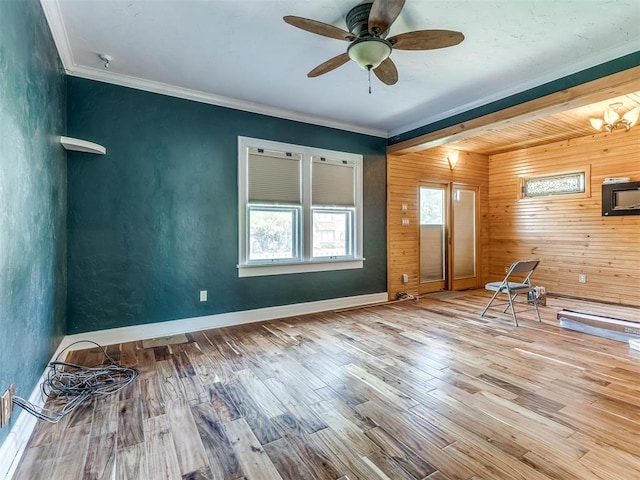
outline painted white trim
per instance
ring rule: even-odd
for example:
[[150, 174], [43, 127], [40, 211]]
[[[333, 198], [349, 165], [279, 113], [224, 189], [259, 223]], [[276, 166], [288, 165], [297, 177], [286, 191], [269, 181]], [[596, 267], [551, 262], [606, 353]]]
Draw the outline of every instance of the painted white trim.
[[288, 274], [327, 271], [332, 271], [354, 269], [362, 269], [364, 259], [349, 259], [351, 260], [307, 262], [283, 264], [256, 264], [238, 265], [238, 278]]
[[591, 56], [578, 58], [575, 62], [565, 64], [561, 70], [549, 70], [540, 75], [483, 98], [457, 106], [437, 115], [424, 117], [419, 120], [389, 131], [328, 119], [293, 111], [170, 85], [145, 79], [118, 74], [104, 69], [98, 69], [76, 65], [74, 59], [60, 9], [59, 2], [55, 0], [40, 0], [46, 18], [65, 71], [69, 75], [137, 89], [229, 108], [343, 130], [384, 138], [389, 138], [419, 128], [527, 90], [618, 58], [637, 51], [637, 45], [632, 42], [615, 46]]
[[[238, 277], [248, 277], [363, 268], [363, 234], [363, 156], [355, 153], [337, 151], [241, 136], [238, 136], [238, 212], [239, 216], [238, 227]], [[296, 158], [300, 158], [300, 171], [301, 201], [299, 205], [286, 206], [287, 211], [299, 211], [299, 215], [297, 244], [298, 258], [269, 263], [249, 262], [248, 231], [249, 189], [249, 154], [256, 149], [283, 153], [288, 151]], [[330, 259], [313, 258], [311, 250], [311, 218], [313, 209], [312, 200], [311, 170], [315, 158], [324, 158], [338, 162], [346, 162], [354, 168], [354, 226], [353, 256]]]
[[[380, 293], [370, 294], [279, 306], [233, 312], [161, 322], [89, 332], [65, 336], [58, 350], [59, 351], [80, 340], [90, 340], [105, 345], [141, 340], [203, 330], [296, 316], [325, 311], [383, 303], [388, 301], [388, 295], [385, 291]], [[71, 347], [70, 351], [87, 347], [81, 344], [76, 347]]]
[[69, 75], [132, 88], [184, 99], [285, 119], [379, 137], [386, 138], [388, 131], [339, 121], [237, 99], [176, 86], [116, 73], [110, 70], [92, 68], [78, 65], [74, 62], [72, 51], [60, 8], [59, 2], [55, 0], [40, 0], [43, 10], [59, 55], [66, 73]]
[[68, 75], [141, 90], [160, 94], [248, 112], [315, 125], [322, 126], [384, 138], [387, 138], [387, 131], [329, 119], [257, 103], [214, 94], [140, 78], [119, 74], [109, 71], [74, 65], [70, 69], [65, 66], [65, 70]]
[[70, 71], [75, 64], [72, 54], [72, 51], [60, 8], [58, 0], [40, 0], [41, 5], [59, 55], [66, 71]]
[[[173, 335], [208, 329], [238, 325], [326, 311], [384, 303], [388, 301], [388, 292], [347, 297], [234, 312], [126, 327], [68, 335], [63, 338], [51, 360], [53, 362], [64, 349], [70, 351], [86, 348], [86, 344], [71, 345], [82, 340], [89, 340], [103, 345], [107, 345]], [[35, 428], [37, 419], [25, 411], [21, 412], [0, 448], [0, 479], [7, 480], [11, 479], [24, 453], [27, 443]], [[28, 400], [36, 406], [43, 406], [44, 402], [40, 393], [40, 386], [47, 372], [46, 368]]]
[[[35, 417], [18, 407], [14, 407], [14, 413], [20, 412], [16, 420], [0, 448], [0, 479], [4, 480], [8, 480], [12, 478], [18, 466], [26, 448], [28, 442], [37, 424], [37, 420]], [[47, 373], [47, 369], [45, 369], [27, 401], [38, 407], [43, 407], [46, 399], [42, 398], [40, 387]], [[61, 350], [60, 345], [49, 362], [55, 361]]]

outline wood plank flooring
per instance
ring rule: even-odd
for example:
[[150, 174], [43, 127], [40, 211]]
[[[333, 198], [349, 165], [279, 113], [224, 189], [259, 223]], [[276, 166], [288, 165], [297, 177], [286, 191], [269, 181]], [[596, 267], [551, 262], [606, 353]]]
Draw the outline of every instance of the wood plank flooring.
[[[372, 480], [450, 479], [621, 480], [640, 478], [640, 352], [630, 350], [627, 344], [558, 328], [555, 312], [563, 308], [599, 310], [597, 305], [550, 297], [547, 307], [541, 307], [542, 323], [537, 322], [532, 308], [519, 307], [520, 328], [513, 326], [509, 315], [492, 308], [484, 318], [478, 316], [489, 296], [484, 290], [346, 311], [325, 313], [187, 334], [187, 343], [143, 347], [143, 341], [107, 347], [116, 360], [139, 368], [141, 375], [125, 392], [88, 403], [56, 425], [39, 422], [14, 479], [85, 479]], [[98, 349], [70, 353], [70, 360], [93, 366], [101, 361]], [[638, 320], [638, 310], [601, 305], [603, 312]]]

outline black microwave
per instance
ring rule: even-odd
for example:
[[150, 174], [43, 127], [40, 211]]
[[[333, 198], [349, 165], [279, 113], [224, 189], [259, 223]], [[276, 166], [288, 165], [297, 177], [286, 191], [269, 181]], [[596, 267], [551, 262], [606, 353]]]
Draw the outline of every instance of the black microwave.
[[623, 182], [621, 183], [611, 183], [602, 185], [602, 216], [640, 215], [640, 182]]

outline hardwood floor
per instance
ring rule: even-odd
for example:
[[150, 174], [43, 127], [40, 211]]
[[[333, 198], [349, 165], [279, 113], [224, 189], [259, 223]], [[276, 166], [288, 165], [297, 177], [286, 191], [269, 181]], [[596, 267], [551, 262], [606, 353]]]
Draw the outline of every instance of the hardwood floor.
[[[14, 479], [80, 479], [289, 479], [392, 480], [431, 479], [622, 480], [640, 478], [640, 353], [621, 343], [558, 328], [555, 312], [563, 308], [583, 308], [638, 319], [638, 309], [593, 305], [565, 299], [549, 299], [539, 324], [529, 307], [519, 313], [520, 328], [513, 327], [510, 316], [492, 308], [483, 319], [478, 315], [489, 298], [485, 291], [471, 291], [348, 311], [319, 314], [188, 334], [185, 343], [171, 344], [136, 342], [112, 346], [107, 349], [119, 362], [139, 368], [141, 375], [125, 392], [90, 402], [56, 425], [39, 422]], [[93, 366], [102, 360], [98, 349], [73, 352], [69, 360]]]

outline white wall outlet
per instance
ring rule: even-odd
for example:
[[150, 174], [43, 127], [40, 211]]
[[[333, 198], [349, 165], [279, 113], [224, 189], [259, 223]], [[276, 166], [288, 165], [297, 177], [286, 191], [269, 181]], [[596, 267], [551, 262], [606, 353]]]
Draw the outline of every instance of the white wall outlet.
[[407, 218], [402, 218], [402, 226], [408, 226], [409, 224], [409, 219]]
[[2, 396], [0, 402], [0, 427], [4, 427], [8, 422], [10, 418], [13, 407], [12, 399], [15, 391], [15, 385], [12, 384], [5, 392]]
[[206, 290], [201, 290], [200, 293], [200, 302], [206, 302], [208, 299], [208, 291]]
[[505, 266], [504, 268], [504, 272], [505, 274], [508, 273], [509, 269], [509, 267]]
[[579, 283], [586, 283], [587, 279], [586, 274], [579, 274], [579, 278], [578, 279]]
[[407, 284], [409, 280], [409, 278], [408, 274], [404, 273], [403, 273], [401, 277], [402, 279], [402, 283]]

